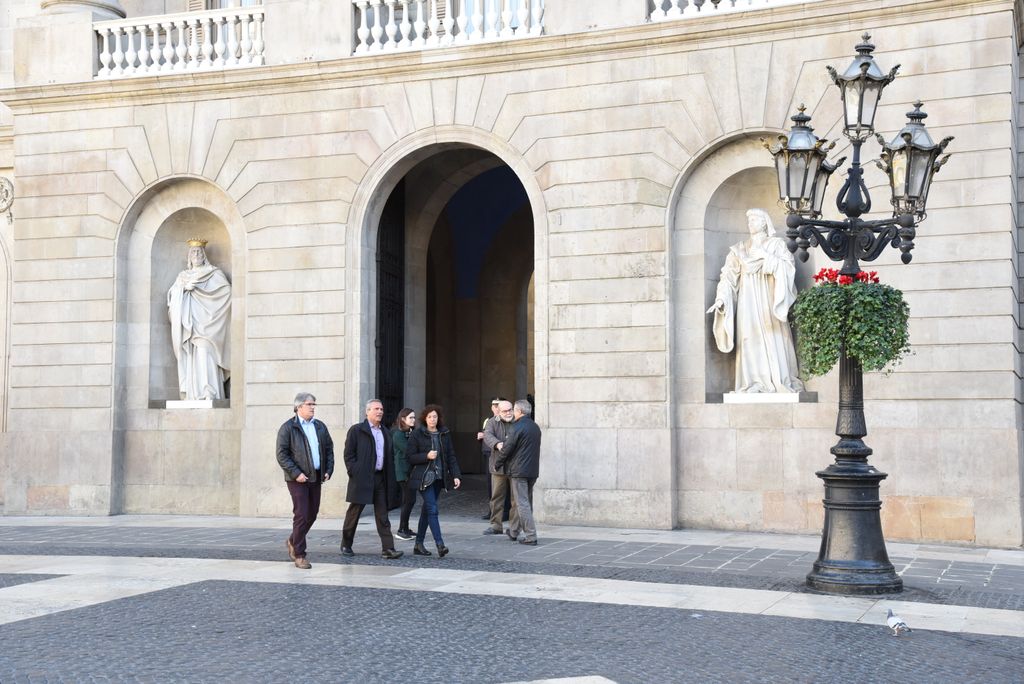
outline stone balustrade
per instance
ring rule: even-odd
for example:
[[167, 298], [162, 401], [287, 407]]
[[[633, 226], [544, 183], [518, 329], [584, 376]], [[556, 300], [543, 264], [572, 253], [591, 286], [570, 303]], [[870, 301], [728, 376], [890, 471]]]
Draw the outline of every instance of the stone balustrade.
[[452, 46], [541, 35], [544, 31], [544, 0], [351, 0], [355, 13], [353, 24], [356, 28], [355, 54]]
[[812, 2], [817, 0], [648, 0], [649, 20], [654, 22], [693, 18], [708, 17], [728, 13], [749, 11]]
[[187, 13], [98, 22], [92, 25], [97, 36], [98, 68], [95, 78], [104, 79], [203, 70], [264, 65], [264, 7], [257, 5]]

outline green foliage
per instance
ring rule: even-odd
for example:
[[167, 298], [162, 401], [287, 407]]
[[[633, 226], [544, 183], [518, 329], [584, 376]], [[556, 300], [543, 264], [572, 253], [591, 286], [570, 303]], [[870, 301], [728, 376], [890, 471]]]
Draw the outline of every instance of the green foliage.
[[856, 280], [845, 285], [822, 278], [820, 284], [800, 292], [791, 312], [797, 335], [797, 348], [803, 375], [807, 377], [825, 375], [835, 365], [844, 346], [849, 357], [858, 358], [864, 371], [879, 371], [888, 367], [888, 373], [910, 352], [908, 323], [909, 309], [900, 290], [879, 283]]

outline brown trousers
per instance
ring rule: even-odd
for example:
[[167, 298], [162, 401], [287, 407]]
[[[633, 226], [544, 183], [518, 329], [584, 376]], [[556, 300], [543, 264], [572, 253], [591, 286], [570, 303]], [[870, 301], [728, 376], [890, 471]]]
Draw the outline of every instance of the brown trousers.
[[293, 502], [293, 530], [290, 538], [296, 557], [305, 557], [307, 547], [306, 536], [317, 518], [321, 500], [321, 492], [322, 486], [320, 482], [312, 483], [301, 483], [293, 481], [288, 481], [287, 486]]

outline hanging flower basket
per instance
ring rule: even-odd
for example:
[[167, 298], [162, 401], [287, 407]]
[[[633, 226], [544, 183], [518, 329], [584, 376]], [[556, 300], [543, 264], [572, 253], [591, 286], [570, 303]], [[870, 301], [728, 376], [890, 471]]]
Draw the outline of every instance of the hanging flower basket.
[[853, 277], [840, 274], [838, 270], [822, 268], [814, 277], [815, 285], [799, 293], [791, 313], [797, 333], [797, 350], [804, 377], [820, 376], [829, 372], [838, 360], [844, 347], [849, 357], [858, 359], [864, 371], [890, 371], [910, 352], [908, 322], [909, 309], [900, 290], [880, 283], [876, 272], [861, 272]]

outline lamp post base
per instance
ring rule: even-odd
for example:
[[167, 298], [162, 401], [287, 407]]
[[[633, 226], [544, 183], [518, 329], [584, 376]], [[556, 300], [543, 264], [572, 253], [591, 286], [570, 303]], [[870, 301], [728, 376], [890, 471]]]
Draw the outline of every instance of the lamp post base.
[[879, 482], [888, 476], [871, 466], [864, 460], [839, 460], [816, 475], [824, 481], [825, 493], [824, 505], [825, 518], [820, 552], [811, 572], [807, 576], [807, 586], [823, 592], [853, 595], [893, 593], [902, 591], [903, 583], [888, 558], [880, 518]]

